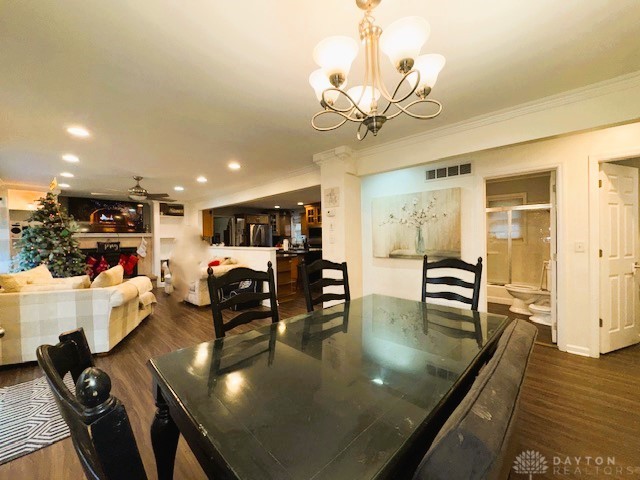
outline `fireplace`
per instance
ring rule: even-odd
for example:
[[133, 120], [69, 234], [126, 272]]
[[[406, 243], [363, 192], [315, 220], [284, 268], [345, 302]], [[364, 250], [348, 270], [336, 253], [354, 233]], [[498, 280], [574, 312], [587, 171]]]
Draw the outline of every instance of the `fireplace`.
[[[136, 247], [124, 247], [116, 250], [112, 249], [97, 248], [93, 249], [81, 249], [86, 256], [88, 265], [91, 258], [96, 259], [99, 263], [103, 257], [110, 268], [119, 264], [121, 255], [130, 256], [136, 256]], [[133, 268], [128, 274], [125, 270], [124, 278], [131, 278], [138, 275], [138, 266], [136, 262]], [[92, 274], [92, 279], [95, 277]]]

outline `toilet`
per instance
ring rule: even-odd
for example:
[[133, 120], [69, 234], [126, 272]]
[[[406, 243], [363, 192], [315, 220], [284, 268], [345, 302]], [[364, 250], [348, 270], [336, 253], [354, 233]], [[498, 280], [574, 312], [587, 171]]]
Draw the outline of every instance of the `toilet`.
[[534, 303], [529, 305], [529, 309], [533, 314], [528, 318], [533, 322], [543, 325], [552, 326], [551, 313], [551, 306], [549, 300], [543, 300], [538, 303]]
[[542, 303], [542, 304], [550, 298], [550, 292], [530, 285], [506, 284], [505, 287], [507, 291], [514, 299], [513, 304], [510, 306], [509, 311], [531, 317], [532, 313], [529, 306], [535, 303]]

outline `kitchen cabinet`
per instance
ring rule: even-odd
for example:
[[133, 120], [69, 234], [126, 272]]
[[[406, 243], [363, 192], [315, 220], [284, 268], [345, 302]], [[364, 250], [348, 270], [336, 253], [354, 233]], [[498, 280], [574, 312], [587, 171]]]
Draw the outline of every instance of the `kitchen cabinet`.
[[286, 297], [297, 292], [298, 284], [298, 272], [299, 256], [296, 254], [278, 254], [277, 259], [277, 294], [278, 298]]
[[272, 229], [273, 235], [285, 237], [291, 237], [291, 216], [290, 212], [286, 211], [273, 212], [275, 213], [270, 214], [270, 222]]
[[268, 224], [270, 223], [268, 214], [248, 214], [246, 215], [245, 216], [245, 220], [247, 224]]
[[322, 226], [322, 212], [321, 207], [318, 203], [318, 205], [310, 205], [305, 207], [305, 213], [306, 217], [307, 225], [317, 227]]
[[210, 210], [202, 210], [202, 220], [203, 230], [202, 237], [214, 237], [214, 221], [213, 210], [209, 209]]
[[309, 235], [309, 227], [322, 227], [322, 213], [321, 204], [317, 203], [319, 204], [305, 205], [305, 212], [303, 216], [302, 215], [301, 230], [302, 234], [308, 237]]

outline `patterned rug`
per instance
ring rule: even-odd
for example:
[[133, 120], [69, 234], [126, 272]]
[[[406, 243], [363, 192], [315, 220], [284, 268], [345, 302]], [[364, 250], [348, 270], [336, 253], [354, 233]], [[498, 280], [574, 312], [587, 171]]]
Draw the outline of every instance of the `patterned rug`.
[[[0, 465], [54, 443], [69, 436], [69, 431], [59, 412], [45, 377], [8, 387], [0, 388]], [[64, 380], [66, 384], [70, 389], [74, 388], [71, 376], [67, 375]]]

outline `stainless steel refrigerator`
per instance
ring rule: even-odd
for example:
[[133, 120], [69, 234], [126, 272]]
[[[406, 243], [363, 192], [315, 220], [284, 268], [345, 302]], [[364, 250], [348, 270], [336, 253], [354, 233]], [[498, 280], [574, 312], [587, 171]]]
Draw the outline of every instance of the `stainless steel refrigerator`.
[[267, 224], [256, 224], [254, 223], [247, 226], [248, 231], [249, 245], [256, 247], [269, 247], [273, 246], [272, 232], [271, 225]]

